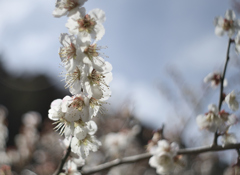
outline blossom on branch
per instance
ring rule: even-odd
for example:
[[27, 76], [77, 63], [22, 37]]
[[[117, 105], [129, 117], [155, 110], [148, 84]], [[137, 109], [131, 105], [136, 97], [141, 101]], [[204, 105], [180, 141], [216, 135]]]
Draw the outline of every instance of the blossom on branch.
[[81, 174], [78, 170], [77, 164], [71, 160], [68, 160], [68, 162], [66, 162], [64, 168], [62, 168], [66, 171], [64, 173], [60, 173], [60, 175], [81, 175]]
[[81, 7], [76, 13], [69, 18], [67, 23], [66, 26], [69, 30], [69, 33], [76, 35], [84, 42], [87, 41], [91, 41], [91, 39], [96, 40], [100, 40], [103, 36], [105, 34], [105, 30], [102, 24], [105, 20], [105, 12], [100, 9], [95, 9], [91, 10], [87, 15], [86, 13], [86, 9], [83, 7]]
[[[220, 84], [221, 80], [221, 74], [216, 72], [214, 73], [210, 73], [204, 78], [204, 82], [207, 83], [211, 83], [211, 86], [214, 88], [218, 86]], [[225, 78], [223, 84], [225, 86], [227, 86], [227, 81]]]
[[196, 120], [198, 125], [200, 129], [205, 129], [210, 131], [211, 132], [215, 132], [217, 131], [224, 132], [230, 128], [228, 127], [230, 127], [235, 124], [237, 120], [235, 115], [231, 115], [223, 110], [219, 112], [216, 105], [214, 104], [210, 104], [208, 107], [209, 110], [210, 111], [203, 115], [198, 115]]
[[237, 139], [235, 134], [233, 133], [227, 133], [227, 132], [223, 135], [222, 136], [222, 141], [221, 139], [222, 143], [223, 148], [225, 145], [233, 144], [237, 143]]
[[227, 10], [225, 14], [225, 18], [221, 17], [216, 17], [214, 21], [215, 29], [215, 34], [219, 36], [223, 36], [225, 32], [227, 33], [229, 37], [232, 37], [239, 28], [239, 24], [240, 24], [239, 20], [236, 19], [236, 16], [233, 10]]
[[77, 10], [79, 6], [80, 7], [88, 0], [56, 0], [56, 7], [54, 11], [53, 12], [53, 16], [56, 17], [60, 17], [65, 15], [69, 16], [73, 15]]
[[77, 154], [79, 156], [83, 158], [84, 159], [88, 156], [90, 151], [96, 152], [98, 149], [100, 145], [101, 147], [101, 142], [96, 139], [95, 136], [88, 134], [84, 139], [80, 140], [76, 137], [73, 137], [72, 140], [71, 144], [72, 152]]
[[152, 167], [156, 168], [156, 172], [159, 174], [169, 174], [174, 171], [176, 167], [180, 165], [183, 166], [185, 165], [181, 159], [181, 157], [177, 156], [177, 152], [179, 148], [178, 144], [174, 142], [170, 144], [167, 140], [160, 140], [159, 142], [158, 140], [158, 145], [154, 148], [151, 149], [150, 152], [153, 156], [149, 159], [149, 165]]
[[228, 94], [225, 98], [225, 102], [227, 103], [229, 108], [234, 111], [238, 110], [239, 106], [239, 100], [240, 96], [239, 96], [240, 94], [235, 92], [234, 89], [232, 92]]
[[208, 113], [200, 115], [198, 115], [196, 119], [197, 121], [197, 123], [200, 129], [206, 129], [212, 132], [216, 132], [218, 128], [219, 128], [221, 124], [221, 120], [218, 115], [218, 110], [215, 104], [210, 104], [208, 107], [209, 111]]

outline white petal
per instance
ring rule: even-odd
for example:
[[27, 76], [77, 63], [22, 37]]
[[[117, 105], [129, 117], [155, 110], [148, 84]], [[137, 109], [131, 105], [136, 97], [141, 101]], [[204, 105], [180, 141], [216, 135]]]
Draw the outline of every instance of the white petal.
[[101, 23], [97, 23], [94, 28], [94, 29], [91, 34], [92, 39], [101, 40], [101, 39], [105, 33], [105, 29]]
[[97, 127], [96, 123], [94, 121], [91, 121], [87, 122], [87, 127], [89, 135], [91, 135], [95, 134], [98, 128]]
[[98, 22], [102, 23], [106, 20], [105, 13], [103, 10], [99, 9], [94, 9], [90, 11], [89, 14], [92, 18], [93, 18]]
[[237, 17], [236, 16], [233, 10], [227, 10], [225, 14], [225, 18], [228, 20], [233, 20]]
[[87, 135], [88, 132], [87, 128], [83, 127], [77, 126], [74, 131], [74, 136], [80, 140], [84, 139]]
[[67, 14], [68, 10], [64, 8], [61, 9], [57, 8], [53, 11], [52, 15], [53, 13], [53, 16], [58, 18]]
[[215, 34], [219, 36], [223, 36], [224, 35], [224, 31], [222, 27], [216, 26], [215, 30]]

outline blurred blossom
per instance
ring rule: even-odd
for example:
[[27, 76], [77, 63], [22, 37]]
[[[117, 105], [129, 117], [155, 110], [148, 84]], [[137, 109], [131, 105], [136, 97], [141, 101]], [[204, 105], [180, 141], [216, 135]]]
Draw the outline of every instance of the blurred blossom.
[[[213, 73], [209, 73], [204, 79], [204, 83], [211, 83], [211, 87], [214, 88], [215, 88], [220, 84], [221, 80], [221, 73], [215, 72]], [[227, 81], [228, 80], [224, 79], [224, 87], [227, 86]]]
[[179, 148], [178, 144], [174, 142], [170, 144], [167, 140], [160, 140], [159, 142], [158, 140], [158, 145], [154, 147], [150, 150], [150, 152], [153, 156], [149, 159], [149, 165], [152, 167], [156, 168], [157, 175], [158, 174], [169, 174], [172, 172], [177, 170], [176, 167], [183, 167], [185, 166], [185, 162], [184, 164], [182, 157], [183, 156], [177, 155], [177, 150], [178, 152]]
[[222, 141], [222, 145], [223, 147], [230, 144], [234, 144], [237, 143], [237, 138], [235, 134], [233, 133], [226, 133], [222, 136], [222, 140], [220, 141]]
[[157, 145], [158, 141], [162, 139], [163, 135], [162, 137], [162, 132], [163, 132], [161, 128], [160, 130], [159, 130], [155, 132], [154, 133], [152, 138], [148, 143], [147, 147], [147, 151], [150, 152], [151, 148], [152, 148]]
[[11, 167], [7, 165], [2, 165], [0, 168], [0, 175], [12, 175]]
[[27, 169], [24, 169], [21, 173], [21, 175], [37, 175], [37, 174]]
[[223, 36], [225, 32], [227, 33], [229, 37], [232, 37], [239, 28], [239, 25], [240, 23], [238, 19], [236, 19], [236, 16], [233, 10], [227, 10], [225, 14], [225, 18], [221, 17], [216, 17], [214, 21], [215, 27], [215, 34], [219, 36]]
[[225, 170], [224, 175], [239, 175], [240, 173], [240, 166], [239, 165], [235, 165], [231, 167], [230, 167]]
[[125, 150], [128, 146], [131, 141], [132, 143], [132, 141], [136, 135], [137, 134], [139, 133], [140, 129], [138, 125], [136, 125], [130, 130], [124, 130], [120, 132], [116, 133], [109, 133], [104, 137], [103, 146], [105, 150], [106, 150], [108, 155], [112, 157], [118, 157], [121, 152]]
[[225, 102], [227, 103], [229, 108], [234, 111], [237, 111], [239, 107], [240, 93], [240, 92], [236, 92], [233, 90], [232, 92], [228, 94], [225, 98]]
[[40, 124], [42, 119], [40, 118], [42, 118], [40, 114], [37, 112], [34, 111], [31, 111], [27, 112], [27, 113], [23, 115], [22, 120], [24, 125], [28, 127], [36, 127]]

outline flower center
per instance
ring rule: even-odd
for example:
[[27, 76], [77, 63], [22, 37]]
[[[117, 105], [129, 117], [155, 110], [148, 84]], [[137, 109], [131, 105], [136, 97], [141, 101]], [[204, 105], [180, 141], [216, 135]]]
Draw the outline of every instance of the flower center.
[[220, 83], [221, 79], [221, 75], [219, 74], [214, 74], [213, 78], [211, 79], [214, 80], [216, 85], [218, 85]]
[[91, 97], [89, 101], [91, 107], [94, 108], [96, 106], [102, 106], [98, 101], [98, 100], [92, 97]]
[[207, 116], [206, 120], [209, 122], [213, 122], [217, 117], [212, 111], [209, 112], [204, 115], [208, 115]]
[[79, 5], [76, 1], [77, 0], [67, 0], [64, 2], [57, 2], [58, 7], [61, 9], [65, 8], [66, 9], [69, 11], [73, 9]]
[[171, 163], [171, 158], [167, 155], [162, 155], [158, 157], [158, 161], [159, 165], [169, 165], [167, 164]]
[[95, 85], [100, 85], [100, 83], [103, 83], [104, 84], [103, 78], [105, 78], [105, 76], [104, 76], [94, 69], [93, 69], [91, 73], [88, 77], [89, 80], [91, 85], [97, 84]]
[[95, 57], [99, 56], [99, 53], [97, 52], [98, 48], [97, 50], [97, 44], [92, 44], [94, 45], [89, 45], [84, 51], [84, 52], [92, 62], [93, 57]]
[[95, 20], [94, 19], [90, 17], [91, 16], [87, 14], [83, 19], [80, 19], [77, 21], [79, 25], [79, 32], [85, 31], [89, 33], [91, 33], [93, 29], [96, 24]]
[[74, 122], [74, 127], [81, 126], [82, 127], [86, 126], [86, 123], [84, 122], [80, 119], [79, 120]]
[[70, 106], [79, 110], [80, 112], [82, 110], [84, 105], [84, 101], [82, 97], [80, 95], [79, 97], [75, 97], [73, 101], [70, 105]]
[[76, 56], [76, 49], [73, 43], [72, 42], [69, 46], [61, 48], [60, 52], [59, 53], [60, 57], [67, 58], [67, 60], [72, 59], [70, 58], [74, 58], [75, 60]]
[[224, 19], [223, 28], [226, 32], [227, 31], [231, 28], [233, 27], [233, 20], [230, 20]]

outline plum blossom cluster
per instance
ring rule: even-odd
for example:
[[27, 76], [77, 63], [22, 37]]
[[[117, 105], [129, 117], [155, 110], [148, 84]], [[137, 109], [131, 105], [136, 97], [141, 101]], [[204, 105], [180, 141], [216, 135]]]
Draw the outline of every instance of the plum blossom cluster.
[[236, 116], [227, 112], [225, 112], [225, 110], [218, 111], [218, 109], [216, 105], [214, 104], [210, 104], [208, 107], [209, 111], [205, 114], [199, 115], [197, 117], [197, 123], [200, 129], [205, 129], [211, 132], [217, 132], [221, 133], [222, 137], [222, 142], [223, 146], [227, 144], [235, 143], [237, 142], [236, 137], [234, 133], [228, 133], [228, 131], [232, 125], [236, 124], [237, 120]]
[[153, 156], [149, 159], [149, 162], [150, 166], [156, 168], [156, 172], [159, 174], [168, 174], [179, 168], [184, 166], [184, 162], [181, 155], [177, 155], [177, 150], [178, 152], [179, 148], [178, 144], [174, 142], [170, 144], [167, 140], [159, 140], [155, 146], [151, 147], [150, 152]]
[[[64, 70], [61, 74], [64, 78], [65, 83], [65, 88], [68, 88], [72, 96], [66, 96], [62, 99], [56, 99], [51, 104], [51, 108], [49, 111], [49, 118], [54, 121], [55, 129], [68, 140], [71, 147], [71, 152], [75, 154], [80, 159], [84, 159], [88, 156], [90, 151], [96, 152], [101, 144], [95, 137], [94, 135], [97, 130], [97, 125], [92, 119], [100, 112], [104, 111], [103, 105], [106, 104], [106, 100], [110, 97], [111, 93], [109, 88], [109, 84], [112, 80], [112, 65], [103, 59], [108, 58], [100, 50], [107, 47], [100, 46], [96, 43], [105, 35], [105, 30], [103, 24], [106, 19], [104, 10], [98, 9], [94, 9], [87, 13], [85, 8], [82, 7], [87, 0], [57, 0], [55, 9], [52, 14], [56, 17], [67, 15], [68, 19], [66, 26], [68, 29], [69, 33], [62, 33], [60, 36], [60, 42], [62, 45], [59, 50], [59, 54]], [[73, 172], [76, 168], [73, 161], [66, 164]], [[65, 168], [67, 175], [68, 173], [69, 168]]]
[[[234, 114], [224, 111], [226, 110], [221, 110], [222, 103], [225, 102], [232, 111], [237, 111], [239, 107], [239, 92], [233, 91], [226, 95], [224, 92], [224, 87], [227, 86], [227, 81], [225, 78], [227, 68], [227, 64], [230, 58], [229, 53], [230, 47], [232, 43], [235, 43], [235, 49], [237, 53], [240, 53], [240, 44], [239, 40], [240, 34], [240, 20], [237, 19], [235, 13], [231, 10], [227, 10], [224, 18], [222, 17], [216, 17], [214, 22], [215, 24], [215, 34], [219, 36], [223, 36], [226, 32], [229, 38], [229, 42], [227, 52], [227, 56], [224, 69], [222, 73], [218, 72], [208, 74], [204, 79], [204, 83], [211, 83], [211, 86], [216, 88], [216, 87], [220, 86], [220, 95], [218, 108], [215, 104], [210, 104], [208, 107], [208, 112], [204, 114], [197, 116], [197, 123], [200, 129], [205, 129], [209, 131], [217, 134], [217, 136], [222, 135], [222, 145], [224, 146], [228, 144], [233, 144], [237, 142], [236, 135], [233, 133], [229, 133], [230, 127], [237, 123], [237, 119]], [[235, 36], [235, 39], [232, 38]]]

